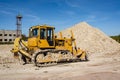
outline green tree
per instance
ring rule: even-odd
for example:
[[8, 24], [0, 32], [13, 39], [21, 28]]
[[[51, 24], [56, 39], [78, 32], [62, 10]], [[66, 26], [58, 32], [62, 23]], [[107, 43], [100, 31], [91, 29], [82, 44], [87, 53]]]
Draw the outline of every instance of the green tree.
[[110, 37], [120, 43], [120, 35], [115, 35], [117, 36], [110, 36]]
[[23, 40], [27, 41], [28, 39], [28, 37], [24, 34], [21, 35]]

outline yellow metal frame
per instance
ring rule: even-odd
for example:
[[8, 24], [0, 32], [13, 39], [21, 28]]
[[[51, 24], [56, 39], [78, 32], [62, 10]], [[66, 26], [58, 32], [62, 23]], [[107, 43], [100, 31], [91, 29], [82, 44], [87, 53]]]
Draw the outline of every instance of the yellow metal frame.
[[18, 55], [18, 52], [27, 57], [27, 58], [31, 58], [31, 55], [23, 49], [21, 48], [20, 41], [25, 47], [26, 45], [26, 48], [28, 48], [27, 45], [27, 43], [22, 40], [21, 42], [21, 38], [19, 37], [15, 39], [14, 43], [14, 47], [11, 51], [13, 54], [14, 52], [15, 58], [17, 53]]

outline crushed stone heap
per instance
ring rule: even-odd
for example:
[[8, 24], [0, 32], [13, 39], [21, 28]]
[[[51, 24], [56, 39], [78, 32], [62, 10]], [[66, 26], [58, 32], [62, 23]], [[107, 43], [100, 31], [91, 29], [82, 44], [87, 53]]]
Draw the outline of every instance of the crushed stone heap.
[[[91, 26], [87, 23], [86, 22], [83, 22], [79, 23], [75, 25], [74, 26], [69, 28], [62, 31], [61, 31], [63, 35], [63, 37], [69, 37], [70, 39], [71, 35], [70, 30], [72, 30], [75, 38], [76, 40], [77, 47], [79, 47], [84, 50], [89, 52], [90, 53], [112, 53], [116, 51], [120, 50], [120, 44], [108, 36], [98, 29]], [[57, 33], [57, 34], [59, 38], [59, 33]]]

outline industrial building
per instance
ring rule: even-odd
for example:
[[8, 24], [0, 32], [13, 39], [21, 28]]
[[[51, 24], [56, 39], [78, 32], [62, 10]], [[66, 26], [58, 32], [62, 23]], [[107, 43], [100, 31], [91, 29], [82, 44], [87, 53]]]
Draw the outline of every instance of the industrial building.
[[4, 42], [2, 43], [7, 42], [14, 42], [14, 41], [16, 37], [16, 32], [17, 34], [16, 30], [0, 30], [0, 43]]

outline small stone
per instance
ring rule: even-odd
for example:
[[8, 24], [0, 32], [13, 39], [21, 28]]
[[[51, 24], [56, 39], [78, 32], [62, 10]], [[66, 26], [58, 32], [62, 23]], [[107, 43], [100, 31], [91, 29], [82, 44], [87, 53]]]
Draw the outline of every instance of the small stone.
[[39, 68], [35, 68], [35, 70], [39, 70]]
[[48, 71], [44, 71], [44, 73], [48, 73]]

